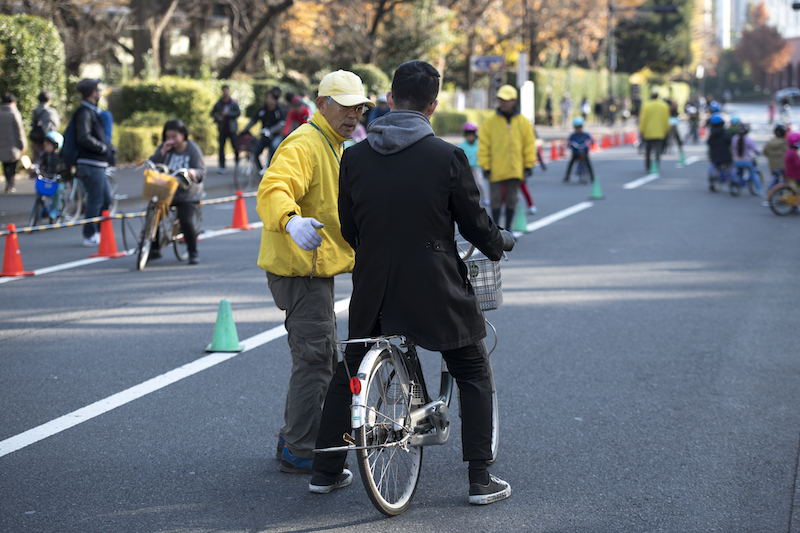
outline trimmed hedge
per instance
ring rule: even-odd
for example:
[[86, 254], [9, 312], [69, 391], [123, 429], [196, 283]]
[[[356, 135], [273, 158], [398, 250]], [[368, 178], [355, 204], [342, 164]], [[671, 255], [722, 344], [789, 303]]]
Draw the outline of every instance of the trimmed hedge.
[[375, 65], [371, 64], [353, 64], [349, 70], [360, 77], [368, 95], [372, 93], [377, 95], [389, 91], [391, 87], [391, 81], [388, 75]]
[[0, 15], [0, 94], [11, 91], [18, 99], [17, 105], [27, 124], [29, 115], [38, 104], [37, 96], [40, 91], [47, 90], [53, 93], [54, 106], [63, 111], [65, 100], [65, 57], [63, 44], [56, 28], [52, 23], [42, 18], [28, 15]]
[[130, 127], [121, 125], [114, 128], [114, 137], [113, 141], [118, 149], [117, 157], [120, 162], [130, 163], [132, 162], [137, 163], [146, 159], [152, 155], [160, 144], [163, 126], [139, 127]]

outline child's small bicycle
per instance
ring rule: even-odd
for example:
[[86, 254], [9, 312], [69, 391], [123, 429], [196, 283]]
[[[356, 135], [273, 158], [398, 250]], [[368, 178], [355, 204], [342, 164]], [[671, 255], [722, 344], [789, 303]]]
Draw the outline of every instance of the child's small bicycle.
[[730, 169], [726, 163], [712, 162], [709, 167], [708, 174], [709, 190], [716, 192], [720, 191], [724, 186], [724, 184], [730, 182]]
[[[81, 196], [79, 191], [74, 190], [75, 185], [73, 180], [62, 180], [61, 176], [57, 174], [52, 178], [48, 178], [42, 175], [37, 164], [30, 169], [37, 175], [35, 184], [36, 196], [29, 218], [29, 226], [33, 227], [42, 224], [51, 224], [68, 221], [75, 217], [74, 211], [75, 197]], [[71, 205], [73, 209], [67, 209]]]
[[[751, 194], [755, 196], [759, 195], [761, 185], [763, 185], [763, 176], [757, 164], [757, 159], [753, 156], [752, 161], [755, 173], [743, 167], [737, 167], [735, 171], [731, 175], [729, 189], [732, 196], [739, 196], [741, 193], [746, 184]], [[746, 177], [745, 177], [745, 170], [747, 170]]]
[[586, 184], [589, 182], [588, 175], [587, 161], [589, 148], [586, 142], [580, 143], [573, 141], [569, 143], [573, 151], [576, 156], [576, 167], [575, 172], [578, 178], [579, 184]]

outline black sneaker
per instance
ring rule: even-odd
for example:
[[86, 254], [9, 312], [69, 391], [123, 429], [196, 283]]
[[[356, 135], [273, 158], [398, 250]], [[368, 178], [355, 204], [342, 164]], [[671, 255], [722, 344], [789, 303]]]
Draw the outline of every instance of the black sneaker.
[[197, 265], [199, 262], [199, 258], [197, 252], [195, 252], [189, 254], [188, 264], [191, 265]]
[[490, 479], [488, 485], [483, 485], [476, 483], [470, 484], [469, 497], [469, 503], [475, 505], [483, 505], [490, 504], [508, 498], [511, 493], [510, 484], [490, 474]]
[[309, 484], [309, 491], [313, 493], [324, 494], [336, 489], [342, 488], [347, 486], [353, 481], [353, 475], [351, 471], [345, 468], [341, 473], [333, 477], [320, 473], [315, 473]]

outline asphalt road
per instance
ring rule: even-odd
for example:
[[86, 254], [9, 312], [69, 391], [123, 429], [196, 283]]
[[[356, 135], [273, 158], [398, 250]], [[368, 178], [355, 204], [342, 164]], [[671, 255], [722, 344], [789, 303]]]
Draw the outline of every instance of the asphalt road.
[[[676, 154], [666, 155], [659, 178], [632, 189], [623, 186], [645, 176], [643, 160], [632, 147], [615, 148], [592, 156], [605, 199], [586, 203], [591, 187], [561, 183], [563, 160], [535, 173], [531, 186], [539, 211], [502, 268], [504, 304], [486, 315], [499, 330], [499, 344], [492, 358], [500, 396], [501, 452], [492, 472], [512, 483], [512, 498], [486, 507], [468, 506], [466, 466], [460, 460], [459, 417], [447, 445], [426, 448], [421, 483], [409, 511], [387, 520], [370, 505], [358, 476], [351, 487], [324, 496], [307, 493], [308, 476], [279, 473], [273, 452], [291, 363], [285, 337], [264, 335], [283, 324], [256, 261], [261, 230], [214, 234], [200, 242], [201, 265], [189, 268], [168, 254], [139, 273], [132, 257], [97, 262], [0, 284], [0, 532], [345, 532], [403, 531], [660, 532], [717, 531], [800, 532], [800, 516], [795, 510], [800, 426], [797, 341], [800, 216], [777, 217], [755, 197], [707, 191], [703, 146], [688, 146], [688, 167], [676, 168]], [[19, 236], [27, 271], [85, 259], [90, 251], [79, 246], [78, 228]], [[229, 299], [244, 352], [225, 360], [205, 357], [221, 299]], [[231, 224], [232, 203], [203, 208], [204, 226], [210, 233]], [[352, 285], [347, 275], [336, 280], [337, 301], [347, 298]], [[339, 337], [346, 337], [347, 312], [339, 313]], [[438, 365], [435, 354], [425, 356], [432, 376]], [[252, 198], [247, 202], [250, 222], [257, 221]], [[187, 377], [169, 383], [179, 368]]]

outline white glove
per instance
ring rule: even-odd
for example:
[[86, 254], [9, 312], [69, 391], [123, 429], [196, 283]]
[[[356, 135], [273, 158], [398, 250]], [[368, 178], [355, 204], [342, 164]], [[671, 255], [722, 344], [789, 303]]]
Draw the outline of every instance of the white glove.
[[301, 248], [306, 251], [310, 251], [320, 246], [322, 239], [316, 230], [324, 227], [324, 224], [311, 217], [306, 217], [294, 216], [290, 218], [285, 227], [286, 231], [290, 234], [295, 243]]

